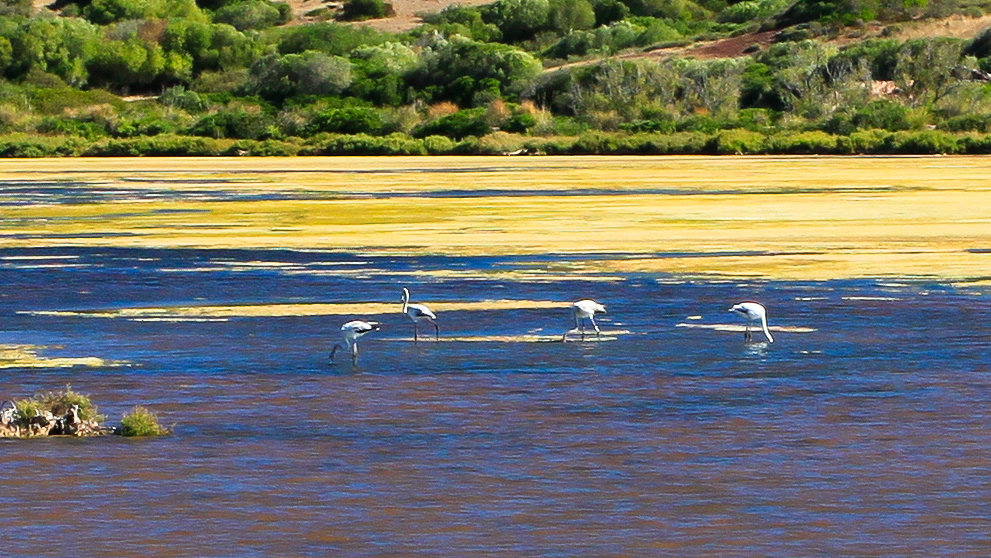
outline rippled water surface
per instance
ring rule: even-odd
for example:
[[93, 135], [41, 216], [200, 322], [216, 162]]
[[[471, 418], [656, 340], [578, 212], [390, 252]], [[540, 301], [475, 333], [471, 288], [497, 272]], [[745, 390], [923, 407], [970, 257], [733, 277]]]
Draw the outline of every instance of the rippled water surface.
[[[67, 386], [90, 396], [112, 424], [139, 403], [153, 409], [174, 434], [159, 438], [0, 440], [0, 556], [991, 556], [991, 234], [989, 158], [450, 158], [135, 159], [4, 162], [0, 169], [0, 398], [21, 398]], [[342, 323], [357, 318], [381, 321], [382, 330], [362, 338], [359, 363], [327, 361]], [[744, 343], [742, 324], [727, 308], [749, 298], [767, 304], [775, 343]], [[605, 303], [601, 338], [558, 342], [573, 324], [569, 304], [584, 297]], [[399, 303], [403, 286], [439, 313], [440, 341], [426, 324], [416, 345]]]
[[[513, 258], [385, 257], [335, 252], [70, 248], [0, 250], [0, 344], [38, 345], [43, 356], [99, 357], [107, 366], [0, 370], [0, 393], [18, 397], [67, 385], [90, 396], [114, 422], [137, 402], [152, 407], [175, 432], [159, 440], [61, 439], [1, 442], [0, 532], [4, 555], [281, 556], [384, 555], [699, 555], [986, 555], [991, 548], [991, 378], [989, 296], [978, 289], [916, 281], [752, 282], [689, 281], [654, 275], [506, 278], [497, 272], [520, 267]], [[559, 301], [560, 307], [440, 312], [441, 341], [411, 342], [411, 328], [399, 313], [400, 289], [410, 285], [414, 300], [437, 303], [494, 300]], [[609, 340], [582, 343], [530, 342], [559, 335], [572, 325], [567, 302], [592, 296], [609, 307], [599, 322]], [[383, 330], [362, 339], [359, 365], [327, 363], [340, 323], [357, 316], [380, 321]], [[745, 343], [729, 305], [753, 297], [768, 304], [776, 343]], [[392, 303], [394, 312], [368, 315], [292, 315], [252, 312], [263, 305], [343, 303]], [[237, 306], [221, 317], [164, 314], [157, 319], [114, 312], [120, 309]], [[436, 272], [460, 269], [479, 272], [466, 278]], [[571, 258], [550, 254], [541, 266]]]

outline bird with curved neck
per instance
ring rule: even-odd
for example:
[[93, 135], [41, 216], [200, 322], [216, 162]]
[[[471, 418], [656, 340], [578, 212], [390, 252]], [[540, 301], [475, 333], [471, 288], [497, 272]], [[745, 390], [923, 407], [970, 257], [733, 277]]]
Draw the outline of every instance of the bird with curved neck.
[[744, 337], [746, 342], [752, 340], [751, 327], [754, 322], [759, 322], [763, 332], [768, 341], [773, 343], [773, 339], [767, 325], [767, 314], [766, 309], [762, 304], [752, 301], [746, 301], [734, 305], [729, 311], [734, 312], [746, 318], [747, 324]]
[[565, 332], [562, 337], [562, 342], [567, 342], [567, 336], [576, 331], [580, 331], [582, 340], [584, 341], [585, 335], [584, 320], [588, 319], [596, 332], [597, 338], [600, 334], [600, 330], [595, 321], [593, 316], [597, 313], [607, 313], [604, 306], [590, 299], [584, 299], [576, 302], [572, 305], [572, 309], [575, 322], [575, 327]]
[[[378, 331], [381, 325], [377, 322], [357, 320], [353, 320], [342, 325], [340, 329], [343, 340], [352, 357], [352, 364], [356, 364], [358, 356], [358, 349], [357, 340], [364, 335], [372, 331]], [[330, 356], [330, 361], [333, 362], [335, 354], [338, 349], [343, 349], [342, 344], [338, 343], [333, 346]]]
[[409, 289], [404, 287], [401, 300], [403, 304], [402, 309], [402, 313], [413, 323], [414, 329], [414, 342], [418, 342], [418, 322], [422, 320], [429, 322], [435, 327], [435, 331], [436, 339], [439, 340], [439, 327], [436, 321], [436, 315], [426, 306], [422, 304], [413, 304], [409, 303], [410, 297]]

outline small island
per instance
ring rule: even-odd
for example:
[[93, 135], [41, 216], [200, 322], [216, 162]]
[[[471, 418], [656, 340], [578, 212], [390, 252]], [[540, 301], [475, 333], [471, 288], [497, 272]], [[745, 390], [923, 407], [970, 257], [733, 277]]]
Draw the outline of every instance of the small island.
[[64, 391], [39, 393], [27, 399], [7, 400], [0, 404], [0, 438], [31, 438], [57, 436], [89, 437], [114, 434], [128, 437], [165, 435], [170, 431], [161, 426], [156, 415], [142, 406], [135, 406], [131, 413], [124, 416], [119, 426], [105, 425], [106, 416], [100, 414], [88, 396], [73, 391], [69, 385]]

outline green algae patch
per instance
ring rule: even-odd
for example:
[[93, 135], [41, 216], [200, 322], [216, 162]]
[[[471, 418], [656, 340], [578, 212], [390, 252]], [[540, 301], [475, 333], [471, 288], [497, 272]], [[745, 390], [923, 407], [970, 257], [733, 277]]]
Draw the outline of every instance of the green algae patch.
[[[479, 157], [346, 157], [274, 159], [122, 159], [20, 160], [5, 162], [0, 181], [71, 180], [95, 184], [112, 193], [109, 199], [69, 204], [54, 200], [7, 204], [0, 219], [0, 247], [91, 246], [330, 250], [372, 254], [520, 257], [530, 268], [547, 270], [564, 258], [568, 270], [552, 273], [559, 277], [613, 277], [631, 273], [660, 273], [693, 276], [809, 280], [873, 277], [919, 277], [961, 281], [986, 277], [991, 258], [991, 159], [984, 157]], [[551, 264], [527, 257], [551, 254], [559, 260]]]

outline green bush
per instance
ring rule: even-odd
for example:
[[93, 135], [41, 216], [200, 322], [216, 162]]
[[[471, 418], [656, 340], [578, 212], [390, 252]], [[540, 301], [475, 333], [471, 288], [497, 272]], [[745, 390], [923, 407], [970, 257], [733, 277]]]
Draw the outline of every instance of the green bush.
[[284, 22], [285, 18], [282, 12], [276, 5], [265, 0], [246, 0], [224, 5], [214, 14], [214, 23], [227, 23], [240, 31], [248, 30], [265, 29]]
[[245, 140], [241, 140], [234, 143], [223, 152], [223, 155], [229, 156], [288, 157], [298, 155], [302, 149], [302, 146], [288, 141], [282, 141], [269, 139], [264, 141]]
[[427, 153], [423, 142], [401, 133], [395, 133], [385, 136], [370, 136], [365, 134], [345, 135], [334, 135], [316, 142], [308, 153], [316, 155], [423, 155]]
[[629, 133], [673, 133], [676, 129], [676, 124], [673, 118], [655, 118], [653, 119], [639, 119], [620, 124], [620, 129]]
[[0, 157], [35, 158], [61, 156], [73, 156], [81, 154], [87, 143], [84, 138], [72, 136], [45, 136], [34, 134], [14, 133], [0, 137]]
[[393, 16], [395, 12], [391, 3], [384, 2], [384, 0], [346, 0], [344, 4], [338, 19], [346, 21], [359, 21], [369, 19], [378, 19]]
[[987, 134], [967, 134], [958, 138], [958, 152], [975, 155], [980, 154], [991, 154], [991, 135]]
[[718, 18], [720, 22], [743, 23], [755, 20], [760, 20], [777, 14], [789, 6], [792, 0], [746, 0], [730, 6], [720, 12]]
[[42, 114], [61, 114], [67, 109], [78, 108], [95, 105], [108, 104], [119, 110], [123, 108], [125, 103], [117, 96], [103, 89], [81, 90], [66, 87], [64, 88], [45, 88], [31, 89], [26, 92], [27, 98], [30, 102], [35, 112]]
[[955, 132], [974, 131], [986, 133], [991, 132], [991, 115], [985, 114], [967, 114], [953, 117], [952, 117], [940, 123], [939, 128], [943, 130]]
[[427, 153], [434, 155], [451, 153], [456, 143], [448, 137], [436, 135], [431, 135], [423, 138], [422, 141], [424, 147]]
[[233, 142], [229, 140], [218, 140], [209, 138], [164, 134], [158, 136], [130, 138], [119, 138], [99, 140], [85, 147], [81, 154], [87, 156], [216, 156], [225, 152]]
[[863, 130], [853, 132], [846, 136], [839, 136], [838, 141], [837, 148], [839, 152], [849, 154], [873, 154], [884, 153], [886, 150], [885, 146], [891, 133], [883, 130]]
[[190, 135], [216, 138], [263, 139], [271, 138], [280, 134], [272, 119], [260, 112], [250, 112], [240, 109], [222, 111], [203, 117], [186, 131]]
[[796, 133], [784, 132], [771, 136], [768, 140], [768, 151], [773, 153], [790, 154], [829, 154], [838, 153], [840, 149], [840, 144], [837, 136], [820, 131], [809, 131]]
[[130, 414], [125, 415], [121, 420], [120, 435], [127, 437], [144, 437], [157, 436], [169, 434], [169, 430], [161, 426], [156, 414], [144, 407], [140, 406], [135, 406]]
[[158, 100], [163, 105], [177, 108], [191, 112], [200, 112], [206, 109], [207, 104], [196, 91], [188, 90], [183, 86], [180, 85], [166, 89], [159, 97]]
[[738, 129], [733, 130], [724, 130], [715, 135], [710, 143], [709, 150], [714, 153], [719, 154], [758, 154], [764, 152], [766, 139], [763, 134], [746, 130]]
[[681, 154], [699, 154], [706, 153], [711, 142], [711, 135], [697, 132], [678, 132], [670, 134], [636, 134], [632, 139], [635, 153], [642, 154], [670, 155]]
[[899, 154], [950, 154], [957, 153], [959, 149], [957, 137], [945, 132], [933, 130], [924, 130], [922, 131], [909, 131], [895, 132], [889, 136], [885, 147], [890, 153]]
[[896, 101], [882, 99], [871, 102], [856, 111], [852, 118], [853, 125], [860, 129], [883, 129], [891, 131], [906, 130], [911, 127], [909, 120], [909, 109]]
[[440, 135], [459, 140], [469, 136], [481, 137], [492, 131], [486, 119], [485, 109], [481, 108], [462, 110], [452, 114], [446, 115], [421, 125], [414, 129], [412, 136], [420, 138], [432, 135]]
[[330, 109], [319, 114], [311, 120], [311, 128], [313, 132], [326, 132], [344, 134], [362, 134], [379, 135], [383, 133], [384, 124], [380, 110], [369, 107], [344, 107]]
[[57, 117], [48, 116], [42, 119], [37, 126], [37, 130], [42, 133], [49, 134], [79, 136], [91, 140], [109, 135], [107, 129], [99, 123], [91, 121], [79, 120], [73, 118]]

